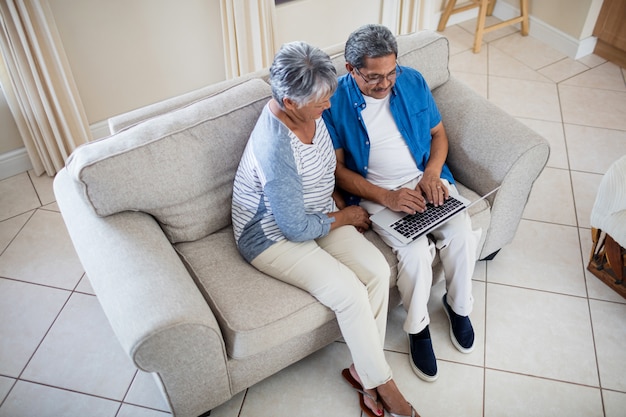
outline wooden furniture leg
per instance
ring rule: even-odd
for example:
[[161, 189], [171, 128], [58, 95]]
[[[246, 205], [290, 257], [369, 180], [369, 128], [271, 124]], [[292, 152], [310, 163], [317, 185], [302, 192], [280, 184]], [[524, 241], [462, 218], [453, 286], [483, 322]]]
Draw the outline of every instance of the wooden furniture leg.
[[480, 52], [483, 34], [512, 24], [521, 23], [521, 34], [524, 36], [528, 35], [529, 31], [528, 0], [520, 0], [520, 16], [489, 26], [485, 26], [486, 20], [486, 16], [492, 16], [496, 2], [496, 0], [473, 0], [467, 5], [456, 7], [456, 0], [448, 0], [439, 22], [437, 29], [441, 33], [445, 28], [451, 15], [478, 7], [479, 8], [473, 50], [476, 53]]
[[[476, 53], [480, 52], [482, 42], [483, 34], [486, 28], [485, 29], [486, 16], [488, 11], [489, 5], [489, 0], [480, 0], [480, 5], [478, 14], [477, 23], [474, 42], [473, 47], [473, 51]], [[495, 0], [490, 3], [495, 4]]]
[[626, 298], [626, 282], [624, 282], [624, 271], [626, 264], [626, 251], [609, 235], [598, 229], [592, 227], [591, 231], [592, 239], [592, 247], [589, 262], [587, 269], [600, 280], [623, 297]]
[[624, 268], [622, 252], [622, 248], [611, 236], [607, 234], [605, 244], [606, 252], [606, 256], [609, 266], [614, 273], [616, 279], [615, 284], [620, 285], [624, 285]]

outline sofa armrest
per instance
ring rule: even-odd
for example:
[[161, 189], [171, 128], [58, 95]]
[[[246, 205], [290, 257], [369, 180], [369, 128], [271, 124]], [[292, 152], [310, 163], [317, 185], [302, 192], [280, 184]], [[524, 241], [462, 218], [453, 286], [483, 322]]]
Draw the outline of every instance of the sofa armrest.
[[449, 81], [432, 92], [440, 110], [449, 140], [449, 150], [448, 163], [456, 179], [482, 196], [498, 186], [502, 187], [489, 200], [492, 206], [490, 226], [483, 246], [480, 251], [479, 259], [483, 259], [493, 254], [512, 241], [520, 221], [534, 182], [546, 165], [550, 150], [548, 142], [538, 134], [475, 92], [452, 76]]
[[87, 203], [82, 189], [63, 168], [54, 179], [55, 196], [75, 248], [100, 303], [122, 347], [139, 369], [155, 373], [173, 412], [178, 416], [198, 416], [231, 397], [224, 343], [218, 324], [211, 310], [172, 246], [155, 220], [149, 215], [139, 212], [125, 212], [105, 217], [98, 217]]

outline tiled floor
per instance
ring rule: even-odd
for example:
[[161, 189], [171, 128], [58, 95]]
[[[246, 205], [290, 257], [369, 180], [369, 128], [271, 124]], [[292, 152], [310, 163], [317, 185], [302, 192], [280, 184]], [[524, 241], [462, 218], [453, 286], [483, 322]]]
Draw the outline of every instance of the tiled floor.
[[[458, 354], [449, 341], [447, 320], [440, 304], [442, 284], [433, 287], [431, 329], [441, 374], [437, 383], [424, 383], [412, 373], [407, 361], [407, 344], [401, 328], [404, 313], [401, 307], [390, 314], [386, 352], [398, 384], [423, 416], [591, 416], [624, 417], [626, 406], [626, 302], [585, 270], [590, 244], [589, 215], [599, 181], [609, 165], [626, 152], [626, 89], [624, 70], [592, 54], [575, 62], [531, 37], [522, 37], [511, 28], [488, 34], [480, 55], [471, 53], [473, 21], [447, 28], [445, 33], [451, 41], [451, 72], [549, 140], [552, 150], [548, 166], [537, 181], [515, 239], [492, 262], [478, 262], [474, 283], [475, 307], [472, 317], [477, 333], [477, 348], [469, 355]], [[117, 344], [73, 250], [53, 197], [50, 178], [24, 173], [0, 182], [0, 416], [83, 416], [154, 417], [169, 414], [150, 376], [136, 371]], [[339, 379], [340, 367], [350, 364], [346, 345], [337, 342], [253, 387], [212, 412], [213, 417], [360, 416], [356, 393]]]

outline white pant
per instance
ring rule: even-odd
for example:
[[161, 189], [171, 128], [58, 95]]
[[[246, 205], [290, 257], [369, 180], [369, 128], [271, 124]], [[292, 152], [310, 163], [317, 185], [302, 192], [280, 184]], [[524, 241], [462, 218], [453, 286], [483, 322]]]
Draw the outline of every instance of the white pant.
[[[432, 264], [438, 248], [446, 281], [447, 301], [453, 311], [462, 316], [467, 316], [471, 313], [473, 305], [472, 288], [472, 278], [476, 261], [478, 244], [482, 231], [472, 231], [471, 221], [468, 212], [463, 212], [432, 232], [435, 242], [424, 236], [406, 245], [401, 243], [378, 226], [373, 224], [373, 228], [398, 257], [398, 271], [397, 284], [403, 304], [408, 313], [403, 327], [406, 332], [414, 334], [423, 330], [430, 322], [427, 306], [433, 279]], [[384, 206], [368, 201], [364, 201], [360, 204], [371, 214], [381, 210]], [[443, 180], [453, 197], [459, 194], [455, 186]], [[417, 186], [418, 178], [402, 186], [413, 189]]]
[[380, 251], [352, 226], [344, 226], [333, 230], [326, 236], [313, 241], [295, 242], [284, 240], [274, 244], [260, 254], [252, 261], [252, 265], [261, 271], [280, 280], [298, 287], [310, 293], [323, 304], [335, 312], [344, 339], [351, 353], [356, 370], [365, 388], [372, 389], [387, 382], [392, 378], [391, 369], [386, 361], [383, 350], [387, 318], [389, 291], [389, 266]]

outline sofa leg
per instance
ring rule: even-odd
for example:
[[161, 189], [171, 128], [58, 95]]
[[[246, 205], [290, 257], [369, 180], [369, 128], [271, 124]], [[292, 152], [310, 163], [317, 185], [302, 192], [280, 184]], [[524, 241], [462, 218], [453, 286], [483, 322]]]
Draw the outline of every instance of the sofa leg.
[[500, 250], [501, 249], [499, 249], [482, 259], [479, 260], [483, 261], [488, 261], [493, 260]]

